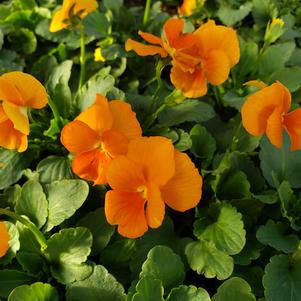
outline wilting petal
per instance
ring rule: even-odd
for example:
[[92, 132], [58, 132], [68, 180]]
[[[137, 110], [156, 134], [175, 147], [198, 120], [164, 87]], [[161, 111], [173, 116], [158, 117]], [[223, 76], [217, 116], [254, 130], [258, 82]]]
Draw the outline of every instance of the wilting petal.
[[242, 118], [242, 122], [245, 129], [251, 134], [256, 136], [264, 134], [266, 130], [267, 126], [267, 121], [269, 117], [275, 109], [276, 107], [281, 108], [282, 113], [285, 113], [289, 110], [291, 102], [291, 97], [289, 92], [285, 86], [278, 82], [273, 84], [256, 92], [247, 98], [241, 109]]
[[145, 201], [142, 199], [138, 193], [133, 193], [114, 191], [115, 190], [106, 192], [105, 205], [105, 211], [106, 217], [109, 223], [113, 225], [118, 225], [118, 232], [122, 235], [129, 238], [136, 238], [142, 236], [146, 232], [148, 228], [145, 215], [144, 208]]
[[29, 122], [27, 114], [26, 108], [15, 105], [15, 104], [4, 101], [2, 104], [3, 109], [8, 118], [12, 121], [13, 124], [15, 129], [26, 135], [30, 134], [29, 133]]
[[142, 171], [141, 167], [124, 156], [119, 156], [111, 161], [110, 165], [107, 171], [107, 179], [110, 186], [115, 189], [122, 191], [132, 192], [136, 192], [139, 187], [145, 184], [145, 180]]
[[200, 97], [206, 94], [207, 90], [207, 86], [205, 77], [204, 73], [201, 69], [197, 69], [192, 73], [188, 72], [184, 72], [179, 68], [174, 66], [171, 70], [171, 81], [175, 87], [179, 90], [181, 90], [186, 97], [191, 98], [195, 98]]
[[162, 223], [164, 218], [165, 212], [165, 205], [163, 201], [162, 200], [161, 194], [159, 189], [154, 183], [150, 182], [148, 183], [147, 184], [147, 200], [146, 213], [146, 217], [148, 225], [152, 228], [158, 228]]
[[129, 139], [129, 140], [132, 139], [140, 137], [142, 135], [142, 131], [139, 123], [136, 117], [136, 113], [132, 111], [131, 106], [127, 103], [123, 102], [119, 100], [113, 100], [109, 102], [109, 107], [111, 111], [113, 118], [113, 120], [112, 129], [117, 131], [121, 133]]
[[[42, 84], [35, 78], [29, 74], [24, 73], [19, 71], [15, 71], [11, 72], [5, 74], [0, 77], [0, 79], [4, 79], [6, 82], [10, 82], [17, 90], [21, 96], [21, 99], [18, 98], [14, 99], [13, 97], [14, 95], [6, 99], [1, 99], [6, 100], [19, 106], [34, 108], [39, 109], [45, 107], [48, 101], [48, 98], [46, 90]], [[0, 81], [0, 91], [5, 89], [4, 84]], [[0, 92], [1, 97], [2, 96], [2, 92]]]
[[176, 169], [174, 177], [161, 189], [162, 198], [165, 203], [170, 207], [175, 210], [183, 212], [190, 209], [195, 207], [199, 202], [201, 198], [202, 192], [202, 178], [199, 173], [197, 169], [187, 154], [181, 153], [175, 150], [175, 159]]
[[103, 151], [107, 153], [113, 158], [120, 155], [126, 155], [128, 148], [128, 140], [126, 136], [119, 132], [114, 130], [108, 130], [103, 133], [102, 138], [102, 147]]
[[72, 168], [75, 174], [76, 174], [80, 177], [94, 182], [94, 184], [107, 184], [106, 175], [106, 171], [108, 166], [111, 161], [111, 159], [100, 150], [94, 150], [76, 155], [72, 162]]
[[136, 163], [143, 168], [143, 173], [147, 181], [150, 181], [159, 186], [166, 184], [169, 179], [173, 176], [175, 171], [174, 154], [174, 148], [170, 140], [166, 138], [162, 137], [142, 137], [130, 141], [128, 148], [128, 152], [127, 157], [132, 161]]
[[99, 134], [101, 134], [106, 130], [107, 130], [111, 129], [113, 122], [113, 117], [111, 112], [109, 106], [107, 99], [103, 96], [99, 94], [97, 94], [95, 103], [91, 106], [85, 111], [80, 114], [76, 119], [77, 120], [81, 121], [88, 125], [91, 129], [95, 131]]
[[86, 124], [78, 120], [74, 120], [66, 125], [62, 130], [61, 135], [61, 143], [71, 152], [77, 154], [89, 151], [94, 149], [100, 146], [100, 136], [94, 131]]
[[146, 32], [138, 31], [138, 33], [143, 39], [149, 43], [158, 45], [162, 46], [162, 42], [161, 38], [152, 34]]
[[281, 108], [276, 107], [269, 117], [268, 117], [266, 129], [266, 134], [270, 141], [273, 145], [279, 148], [282, 146], [282, 133], [283, 129], [282, 124], [282, 112]]
[[285, 115], [284, 116], [283, 124], [290, 137], [291, 141], [291, 150], [293, 151], [297, 150], [301, 150], [301, 108], [299, 108]]
[[132, 39], [128, 39], [125, 44], [125, 47], [126, 51], [130, 51], [133, 50], [140, 56], [146, 56], [159, 54], [162, 57], [167, 57], [168, 54], [167, 53], [163, 48], [159, 46], [147, 45], [144, 44], [136, 41]]
[[5, 224], [4, 222], [0, 222], [0, 257], [3, 257], [7, 252], [9, 248], [9, 243], [10, 237]]
[[206, 79], [212, 84], [215, 85], [219, 85], [223, 83], [228, 78], [230, 70], [230, 66], [228, 57], [226, 55], [223, 51], [217, 50], [212, 50], [204, 61], [203, 64], [204, 71]]

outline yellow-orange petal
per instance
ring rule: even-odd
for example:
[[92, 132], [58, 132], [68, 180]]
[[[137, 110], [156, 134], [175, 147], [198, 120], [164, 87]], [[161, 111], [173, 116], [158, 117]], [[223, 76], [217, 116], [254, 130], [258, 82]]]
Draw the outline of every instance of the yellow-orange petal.
[[[31, 75], [23, 72], [17, 71], [5, 73], [0, 78], [7, 82], [10, 82], [18, 91], [21, 96], [21, 100], [20, 98], [14, 99], [13, 95], [6, 99], [0, 99], [5, 100], [15, 104], [19, 106], [34, 108], [39, 109], [45, 107], [48, 102], [48, 98], [46, 90], [42, 84], [35, 78]], [[0, 80], [0, 91], [6, 88]], [[0, 97], [2, 96], [3, 92], [0, 92]]]
[[118, 232], [122, 235], [129, 238], [136, 238], [142, 236], [148, 229], [144, 210], [144, 206], [145, 202], [138, 193], [121, 192], [113, 190], [106, 193], [105, 202], [105, 212], [108, 223], [114, 225], [118, 225]]
[[103, 96], [99, 94], [97, 94], [95, 103], [89, 107], [86, 111], [82, 112], [75, 120], [79, 120], [88, 125], [91, 129], [95, 131], [100, 135], [105, 131], [111, 129], [113, 122], [113, 118], [107, 99]]
[[140, 137], [142, 135], [142, 131], [139, 122], [136, 117], [136, 113], [132, 111], [131, 105], [127, 103], [119, 100], [113, 100], [109, 102], [109, 107], [111, 111], [113, 118], [113, 123], [111, 129], [117, 131], [121, 133], [130, 140], [136, 138]]
[[78, 120], [74, 120], [66, 125], [61, 132], [61, 143], [67, 148], [69, 152], [76, 154], [89, 151], [94, 149], [100, 146], [101, 141], [99, 135], [86, 124]]
[[170, 140], [166, 138], [162, 137], [157, 137], [143, 137], [131, 140], [128, 146], [128, 150], [127, 157], [132, 161], [142, 167], [143, 171], [146, 181], [150, 181], [159, 186], [166, 184], [169, 179], [173, 176], [175, 171], [174, 152], [174, 148]]
[[207, 92], [207, 85], [205, 76], [203, 70], [199, 69], [194, 69], [196, 70], [192, 73], [188, 72], [184, 72], [178, 67], [174, 66], [171, 70], [171, 74], [170, 75], [171, 81], [175, 87], [179, 90], [181, 90], [186, 97], [191, 98], [195, 98], [200, 97], [206, 94]]
[[8, 101], [15, 104], [23, 105], [23, 100], [21, 95], [16, 86], [7, 79], [6, 79], [2, 76], [0, 76], [0, 101]]
[[146, 188], [147, 186], [147, 198], [146, 213], [146, 217], [148, 225], [152, 228], [158, 228], [162, 223], [164, 218], [165, 212], [165, 205], [163, 201], [162, 200], [161, 193], [158, 187], [158, 186], [151, 182], [148, 182]]
[[167, 57], [168, 54], [167, 53], [163, 48], [159, 46], [147, 45], [136, 41], [132, 39], [128, 39], [125, 44], [125, 49], [126, 51], [130, 51], [132, 50], [136, 52], [139, 56], [146, 56], [159, 54], [162, 57]]
[[110, 162], [111, 162], [111, 158], [110, 158], [100, 150], [98, 149], [87, 152], [76, 155], [72, 162], [72, 166], [73, 172], [82, 178], [91, 181], [93, 181], [95, 185], [98, 184], [107, 184], [106, 175], [106, 171]]
[[257, 136], [264, 134], [266, 130], [267, 125], [267, 121], [269, 117], [275, 109], [277, 107], [282, 109], [280, 110], [284, 113], [288, 112], [291, 104], [291, 97], [290, 93], [286, 87], [279, 82], [273, 84], [256, 92], [247, 98], [243, 105], [241, 110], [242, 118], [242, 123], [245, 129], [251, 134]]
[[138, 31], [138, 33], [143, 39], [149, 43], [158, 45], [162, 46], [162, 39], [159, 37], [149, 33], [141, 31]]
[[200, 37], [202, 44], [201, 44], [203, 56], [207, 56], [209, 52], [213, 50], [220, 50], [224, 52], [228, 57], [230, 63], [230, 67], [232, 67], [239, 62], [240, 55], [240, 51], [238, 39], [237, 35], [235, 30], [226, 26], [216, 25], [212, 22], [208, 23], [208, 22], [195, 31], [194, 34]]
[[54, 13], [54, 14], [51, 21], [49, 31], [52, 32], [57, 32], [68, 27], [66, 20], [68, 20], [68, 12], [69, 11], [62, 8], [58, 10]]
[[301, 108], [299, 108], [285, 115], [284, 116], [283, 124], [290, 137], [291, 141], [291, 150], [293, 151], [297, 150], [301, 150]]
[[181, 6], [178, 8], [178, 12], [180, 16], [188, 16], [192, 15], [192, 14], [196, 7], [196, 1], [198, 0], [184, 0]]
[[81, 11], [82, 11], [80, 17], [83, 18], [88, 14], [92, 12], [98, 8], [98, 4], [97, 0], [76, 0], [75, 2], [75, 6], [74, 11], [75, 9], [75, 14], [76, 14]]
[[128, 139], [121, 133], [117, 131], [113, 130], [108, 130], [103, 133], [102, 138], [102, 142], [101, 146], [103, 151], [109, 154], [110, 157], [114, 158], [121, 155], [126, 155], [128, 148]]
[[120, 191], [133, 192], [137, 192], [137, 188], [145, 184], [145, 180], [142, 171], [141, 167], [135, 163], [124, 156], [120, 156], [112, 160], [107, 170], [107, 174], [106, 174], [108, 182], [111, 187]]
[[179, 151], [175, 151], [175, 159], [176, 169], [174, 177], [161, 189], [162, 198], [165, 203], [170, 207], [175, 210], [182, 212], [190, 209], [195, 207], [199, 202], [201, 198], [202, 192], [202, 178], [197, 169], [187, 154], [181, 153]]
[[266, 134], [270, 141], [273, 145], [279, 148], [281, 148], [282, 144], [282, 134], [283, 130], [282, 121], [282, 116], [283, 112], [282, 112], [281, 108], [276, 107], [269, 117], [268, 117], [266, 129]]
[[15, 129], [26, 135], [30, 134], [29, 133], [29, 122], [26, 108], [18, 106], [12, 103], [5, 101], [2, 104], [3, 109], [9, 120], [10, 119], [11, 120], [13, 124]]
[[10, 120], [6, 120], [6, 121], [0, 123], [0, 146], [11, 150], [17, 150], [18, 152], [22, 152], [26, 150], [27, 148], [27, 135], [26, 135], [15, 129], [13, 124]]
[[10, 237], [5, 224], [4, 222], [0, 222], [0, 258], [6, 255], [7, 252], [9, 248], [9, 243]]
[[264, 81], [256, 80], [250, 80], [252, 81], [248, 81], [243, 84], [246, 86], [257, 87], [258, 89], [262, 89], [268, 86], [268, 85], [263, 82]]
[[229, 60], [227, 56], [223, 51], [217, 50], [214, 50], [210, 51], [206, 59], [203, 61], [203, 65], [205, 76], [208, 81], [209, 82], [214, 85], [219, 85], [223, 83], [228, 78], [230, 70], [230, 65]]

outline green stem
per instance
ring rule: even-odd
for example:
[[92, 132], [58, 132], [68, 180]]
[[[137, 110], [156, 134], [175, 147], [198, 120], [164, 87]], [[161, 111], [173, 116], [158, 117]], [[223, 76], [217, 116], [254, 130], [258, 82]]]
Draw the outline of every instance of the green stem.
[[53, 113], [53, 115], [58, 124], [61, 129], [63, 126], [60, 116], [60, 115], [55, 103], [54, 103], [50, 97], [48, 99], [48, 104], [51, 109]]
[[145, 10], [144, 11], [143, 22], [143, 26], [145, 26], [148, 20], [150, 11], [151, 4], [151, 0], [146, 0]]
[[39, 244], [40, 244], [41, 248], [42, 251], [46, 249], [47, 247], [46, 239], [45, 238], [41, 231], [30, 221], [15, 213], [7, 209], [1, 208], [0, 209], [0, 215], [5, 215], [10, 217], [20, 222], [25, 226], [32, 232], [36, 239]]
[[81, 26], [80, 29], [81, 34], [80, 49], [80, 76], [78, 90], [82, 87], [85, 81], [85, 76], [86, 70], [85, 65], [86, 61], [85, 44], [85, 35], [83, 26]]

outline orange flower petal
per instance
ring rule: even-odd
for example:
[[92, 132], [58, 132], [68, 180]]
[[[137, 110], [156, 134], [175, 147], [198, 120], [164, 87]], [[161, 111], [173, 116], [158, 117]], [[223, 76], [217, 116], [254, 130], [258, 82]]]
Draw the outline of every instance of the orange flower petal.
[[159, 186], [166, 184], [169, 179], [174, 175], [175, 168], [174, 157], [174, 148], [170, 140], [166, 138], [162, 137], [142, 137], [130, 141], [128, 148], [128, 152], [127, 157], [134, 162], [143, 168], [143, 173], [147, 181], [150, 181]]
[[181, 153], [179, 151], [175, 151], [175, 159], [176, 169], [174, 177], [161, 189], [162, 198], [167, 205], [173, 209], [178, 211], [183, 212], [190, 209], [195, 207], [199, 202], [201, 198], [202, 192], [202, 178], [197, 169], [187, 154]]
[[138, 165], [130, 160], [124, 156], [119, 156], [111, 161], [110, 165], [107, 171], [107, 179], [109, 184], [113, 189], [117, 189], [122, 191], [133, 192], [137, 192], [137, 188], [145, 184], [145, 180], [143, 175], [142, 170]]
[[162, 47], [150, 45], [146, 45], [142, 43], [136, 41], [132, 39], [128, 39], [125, 44], [125, 47], [126, 51], [130, 51], [133, 50], [140, 56], [146, 56], [159, 54], [162, 57], [167, 57], [168, 54], [167, 53]]
[[108, 130], [103, 133], [102, 140], [102, 148], [104, 152], [106, 152], [113, 158], [120, 155], [126, 155], [128, 148], [128, 140], [124, 135], [117, 131], [113, 130]]
[[2, 76], [0, 76], [0, 100], [4, 101], [8, 101], [15, 104], [19, 105], [23, 105], [23, 100], [21, 95], [16, 86], [7, 79], [6, 79]]
[[297, 150], [301, 150], [301, 108], [299, 108], [285, 115], [284, 114], [284, 119], [283, 124], [291, 139], [291, 150], [293, 151]]
[[161, 38], [152, 34], [146, 32], [140, 31], [138, 31], [138, 33], [143, 39], [149, 43], [158, 45], [162, 46], [162, 42]]
[[109, 107], [111, 111], [113, 118], [113, 120], [112, 129], [117, 131], [121, 133], [129, 139], [129, 140], [132, 139], [140, 137], [142, 135], [142, 131], [139, 123], [136, 117], [136, 115], [134, 111], [133, 113], [131, 106], [127, 103], [123, 102], [119, 100], [113, 100], [109, 102]]
[[164, 218], [165, 212], [165, 205], [163, 201], [162, 200], [161, 194], [159, 188], [154, 184], [150, 182], [148, 183], [147, 184], [147, 200], [146, 213], [146, 217], [148, 225], [152, 228], [158, 228], [162, 223]]
[[97, 94], [95, 103], [91, 106], [85, 111], [80, 114], [76, 119], [77, 120], [81, 121], [86, 124], [93, 130], [97, 132], [98, 134], [102, 134], [105, 130], [107, 130], [111, 129], [113, 122], [113, 117], [111, 112], [109, 106], [107, 99], [103, 96], [99, 94]]
[[281, 108], [281, 112], [285, 113], [289, 110], [291, 102], [291, 96], [289, 92], [286, 87], [279, 82], [273, 84], [256, 92], [252, 95], [248, 97], [243, 105], [241, 110], [242, 118], [242, 122], [245, 129], [251, 134], [257, 136], [264, 134], [266, 130], [267, 125], [267, 121], [269, 117], [275, 109], [277, 107]]
[[63, 21], [68, 20], [68, 10], [65, 10], [62, 8], [55, 12], [55, 13], [52, 18], [49, 30], [51, 32], [57, 32], [68, 27], [68, 24]]
[[0, 123], [4, 122], [4, 121], [8, 120], [8, 118], [6, 114], [3, 109], [3, 107], [4, 106], [0, 105]]
[[118, 225], [118, 232], [122, 235], [129, 238], [136, 238], [142, 236], [146, 232], [148, 228], [145, 216], [144, 207], [145, 202], [138, 193], [133, 193], [114, 191], [114, 190], [106, 193], [105, 204], [105, 211], [106, 217], [109, 223], [113, 225]]
[[106, 175], [106, 171], [111, 161], [111, 159], [99, 149], [94, 150], [76, 155], [72, 162], [72, 168], [75, 174], [79, 175], [78, 176], [87, 180], [93, 181], [95, 185], [98, 184], [107, 184]]
[[15, 105], [15, 104], [4, 101], [2, 104], [3, 109], [8, 118], [12, 121], [13, 124], [15, 129], [26, 135], [30, 134], [29, 133], [29, 121], [27, 116], [27, 112], [25, 108]]
[[74, 120], [66, 125], [62, 130], [61, 135], [61, 143], [71, 152], [77, 154], [89, 151], [94, 149], [100, 146], [100, 138], [98, 134], [94, 131], [86, 124], [78, 120]]
[[5, 256], [9, 248], [9, 243], [10, 237], [5, 224], [4, 222], [0, 222], [0, 257], [1, 257]]
[[76, 0], [75, 3], [75, 14], [79, 12], [79, 11], [83, 11], [83, 13], [79, 16], [82, 18], [84, 18], [86, 15], [95, 10], [98, 8], [98, 4], [97, 0]]
[[212, 84], [215, 85], [219, 85], [223, 83], [228, 78], [230, 70], [230, 66], [228, 57], [226, 55], [223, 51], [217, 50], [212, 50], [208, 55], [206, 59], [203, 62], [203, 66], [206, 79]]
[[282, 144], [282, 129], [283, 131], [282, 122], [282, 111], [280, 106], [280, 108], [276, 107], [272, 113], [270, 115], [267, 121], [266, 132], [266, 134], [270, 141], [273, 145], [279, 148], [281, 148]]
[[184, 27], [185, 23], [183, 19], [179, 19], [173, 18], [174, 19], [169, 19], [164, 23], [162, 35], [162, 39], [165, 45], [166, 43], [169, 45], [173, 48], [177, 48], [175, 46], [175, 44], [177, 40], [182, 34]]
[[201, 69], [197, 69], [192, 73], [188, 72], [184, 72], [179, 68], [175, 66], [171, 69], [171, 81], [175, 87], [179, 90], [181, 90], [186, 97], [191, 98], [195, 98], [200, 97], [206, 94], [207, 90], [206, 78], [205, 77], [204, 73]]
[[183, 16], [188, 16], [192, 15], [193, 12], [196, 7], [196, 0], [184, 0], [181, 6], [178, 10], [179, 15]]
[[33, 108], [40, 109], [46, 106], [48, 99], [47, 93], [44, 87], [37, 79], [30, 75], [19, 71], [10, 72], [5, 74], [0, 77], [2, 79], [6, 82], [10, 82], [11, 83], [10, 87], [6, 87], [0, 79], [0, 96], [7, 93], [7, 91], [2, 91], [9, 88], [9, 91], [12, 91], [11, 86], [12, 85], [16, 88], [21, 96], [21, 99], [19, 98], [14, 99], [15, 93], [6, 99], [2, 98], [2, 100], [5, 100], [20, 106]]

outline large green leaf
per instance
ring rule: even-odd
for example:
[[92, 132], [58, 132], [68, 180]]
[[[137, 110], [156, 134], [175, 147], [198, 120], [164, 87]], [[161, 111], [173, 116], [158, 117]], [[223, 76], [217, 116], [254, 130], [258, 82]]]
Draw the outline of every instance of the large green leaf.
[[70, 218], [74, 214], [76, 210], [80, 208], [86, 199], [89, 191], [89, 187], [87, 183], [81, 180], [60, 180], [46, 185], [46, 190], [47, 196], [49, 203], [49, 214], [47, 223], [45, 227], [45, 231], [50, 231], [53, 227], [58, 225], [62, 223], [65, 219]]
[[88, 229], [81, 227], [77, 228], [66, 228], [55, 234], [47, 241], [47, 247], [44, 252], [51, 265], [51, 273], [58, 281], [64, 284], [83, 279], [87, 277], [91, 272], [91, 268], [87, 265], [83, 265], [91, 251], [92, 241], [92, 237], [91, 233]]
[[77, 281], [67, 286], [66, 299], [68, 301], [80, 301], [84, 300], [95, 301], [124, 301], [125, 297], [124, 290], [121, 284], [117, 282], [115, 278], [110, 274], [108, 272], [103, 266], [97, 265], [94, 269], [93, 273], [87, 278], [81, 281]]
[[139, 281], [136, 286], [136, 291], [137, 291], [133, 296], [131, 300], [132, 301], [164, 301], [163, 297], [164, 289], [160, 280], [149, 276], [145, 276], [147, 277], [142, 277]]
[[57, 293], [56, 289], [49, 284], [45, 283], [37, 282], [33, 284], [29, 286], [30, 285], [23, 285], [18, 287], [13, 290], [9, 296], [8, 301], [58, 301], [59, 299], [58, 293]]
[[299, 301], [301, 294], [301, 251], [299, 251], [290, 255], [277, 255], [272, 257], [269, 264], [265, 267], [265, 274], [263, 278], [263, 283], [265, 290], [265, 296], [267, 301]]
[[25, 215], [40, 229], [46, 222], [48, 214], [48, 203], [42, 187], [40, 183], [34, 180], [30, 180], [24, 184], [22, 188], [21, 195], [16, 204], [15, 209], [16, 213], [21, 215]]
[[238, 254], [244, 247], [246, 241], [245, 237], [246, 233], [244, 229], [244, 225], [242, 219], [242, 215], [237, 211], [235, 207], [225, 203], [220, 204], [212, 204], [208, 210], [200, 210], [200, 218], [195, 222], [194, 227], [194, 234], [200, 239], [206, 240], [214, 244], [218, 250], [222, 251], [230, 255]]
[[212, 301], [256, 301], [256, 297], [252, 294], [250, 285], [244, 280], [241, 278], [237, 277], [233, 277], [224, 282], [218, 289], [217, 293], [213, 296]]
[[196, 287], [192, 285], [188, 286], [182, 285], [178, 287], [173, 289], [172, 289], [166, 301], [210, 301], [210, 297], [206, 290], [202, 288], [196, 288]]
[[207, 278], [212, 278], [217, 277], [217, 279], [222, 280], [226, 279], [232, 274], [233, 270], [233, 261], [232, 257], [216, 248], [213, 242], [210, 242], [203, 240], [195, 242], [192, 242], [188, 244], [185, 250], [190, 267], [199, 274], [203, 274]]
[[173, 287], [178, 285], [182, 283], [185, 277], [184, 265], [179, 255], [175, 254], [171, 249], [165, 246], [157, 246], [152, 248], [148, 254], [146, 261], [143, 263], [142, 267], [141, 276], [150, 276], [156, 279], [160, 279], [165, 289], [168, 291]]

